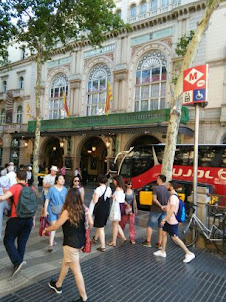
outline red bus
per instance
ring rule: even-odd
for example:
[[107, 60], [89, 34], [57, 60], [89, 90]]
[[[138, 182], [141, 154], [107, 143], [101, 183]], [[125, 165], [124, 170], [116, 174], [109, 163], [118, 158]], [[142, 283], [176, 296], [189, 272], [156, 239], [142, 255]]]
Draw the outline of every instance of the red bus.
[[[119, 166], [118, 173], [125, 178], [129, 177], [132, 178], [133, 187], [138, 193], [138, 204], [140, 207], [152, 205], [152, 190], [158, 175], [161, 174], [161, 166], [165, 144], [156, 144], [154, 145], [141, 145], [130, 149], [122, 159]], [[216, 194], [221, 196], [221, 202], [225, 207], [226, 197], [226, 145], [199, 145], [198, 174], [198, 186], [204, 186], [208, 188], [210, 194]], [[173, 174], [172, 178], [178, 182], [178, 193], [180, 193], [183, 200], [185, 200], [192, 194], [194, 147], [193, 145], [185, 145], [181, 144], [176, 146], [175, 159], [174, 158]]]

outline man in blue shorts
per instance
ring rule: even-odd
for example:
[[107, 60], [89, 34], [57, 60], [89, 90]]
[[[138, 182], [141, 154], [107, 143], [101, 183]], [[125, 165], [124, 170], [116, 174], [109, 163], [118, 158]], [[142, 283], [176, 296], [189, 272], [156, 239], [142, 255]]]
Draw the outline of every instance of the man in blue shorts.
[[166, 217], [162, 220], [161, 225], [163, 226], [162, 241], [162, 249], [155, 252], [154, 253], [155, 256], [164, 257], [165, 259], [166, 255], [166, 252], [165, 252], [167, 240], [167, 234], [168, 232], [174, 242], [182, 248], [185, 253], [185, 257], [183, 261], [184, 263], [188, 263], [192, 261], [195, 257], [195, 254], [189, 251], [185, 245], [182, 240], [179, 239], [178, 234], [178, 222], [176, 218], [176, 215], [178, 211], [179, 207], [179, 199], [177, 194], [175, 190], [176, 188], [176, 183], [173, 181], [169, 181], [167, 185], [167, 187], [170, 192], [170, 198], [168, 203], [166, 207], [167, 213]]
[[159, 232], [158, 241], [156, 244], [156, 247], [161, 248], [162, 236], [162, 229], [161, 222], [164, 218], [166, 216], [165, 207], [167, 205], [169, 198], [170, 194], [165, 185], [166, 178], [165, 175], [160, 174], [157, 179], [157, 186], [153, 190], [153, 200], [150, 213], [146, 232], [147, 236], [146, 240], [142, 243], [142, 245], [147, 247], [151, 247], [151, 240], [153, 227], [158, 223]]

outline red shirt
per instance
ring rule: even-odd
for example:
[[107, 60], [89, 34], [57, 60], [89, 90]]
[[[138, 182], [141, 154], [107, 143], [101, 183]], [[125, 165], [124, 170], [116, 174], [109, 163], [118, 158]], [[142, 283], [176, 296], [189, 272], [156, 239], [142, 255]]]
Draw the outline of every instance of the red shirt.
[[[19, 198], [20, 193], [23, 187], [21, 187], [23, 186], [19, 184], [15, 184], [9, 188], [9, 190], [12, 194], [13, 200], [11, 212], [11, 214], [10, 218], [12, 218], [17, 217], [16, 208]], [[29, 185], [24, 183], [22, 183], [27, 186]], [[34, 189], [33, 186], [32, 188]]]

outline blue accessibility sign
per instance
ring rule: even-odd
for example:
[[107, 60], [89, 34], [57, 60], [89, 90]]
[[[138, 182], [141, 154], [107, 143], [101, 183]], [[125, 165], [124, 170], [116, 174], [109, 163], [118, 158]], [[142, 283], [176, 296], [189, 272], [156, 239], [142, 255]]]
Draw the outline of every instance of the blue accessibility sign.
[[194, 90], [193, 95], [193, 101], [196, 102], [201, 101], [205, 101], [206, 99], [206, 89], [197, 89], [199, 90]]

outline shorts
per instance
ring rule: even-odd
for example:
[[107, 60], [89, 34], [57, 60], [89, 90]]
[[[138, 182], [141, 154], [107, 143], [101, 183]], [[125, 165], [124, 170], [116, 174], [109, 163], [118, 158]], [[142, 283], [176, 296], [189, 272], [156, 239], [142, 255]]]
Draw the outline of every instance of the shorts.
[[66, 263], [78, 261], [79, 259], [79, 252], [80, 250], [76, 248], [71, 247], [71, 246], [66, 245], [64, 246], [63, 247], [64, 259]]
[[160, 213], [150, 212], [148, 221], [147, 226], [153, 228], [158, 222], [158, 228], [163, 228], [163, 226], [161, 226], [161, 221], [166, 217], [166, 213]]
[[176, 224], [172, 225], [166, 222], [165, 223], [163, 227], [163, 231], [167, 232], [168, 233], [170, 234], [168, 235], [175, 237], [173, 236], [178, 236], [178, 224]]

